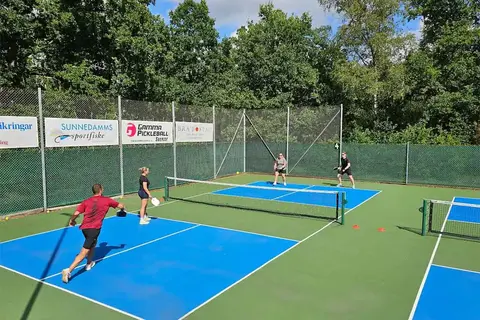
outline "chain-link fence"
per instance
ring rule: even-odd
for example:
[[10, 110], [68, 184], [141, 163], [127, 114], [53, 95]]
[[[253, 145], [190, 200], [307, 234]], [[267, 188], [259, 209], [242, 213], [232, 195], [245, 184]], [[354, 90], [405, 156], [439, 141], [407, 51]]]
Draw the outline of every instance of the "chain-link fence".
[[0, 89], [0, 204], [0, 215], [33, 210], [39, 210], [77, 203], [91, 194], [91, 184], [102, 183], [108, 196], [137, 192], [139, 185], [139, 167], [150, 167], [151, 189], [162, 188], [164, 176], [205, 180], [242, 172], [254, 172], [272, 174], [274, 158], [282, 151], [289, 161], [288, 170], [289, 175], [335, 178], [333, 167], [338, 164], [340, 151], [346, 151], [352, 163], [352, 170], [356, 178], [360, 180], [470, 187], [480, 187], [480, 163], [476, 160], [480, 154], [480, 146], [376, 145], [342, 143], [342, 109], [335, 106], [322, 106], [313, 108], [253, 109], [242, 110], [179, 105], [174, 103], [156, 103], [80, 96], [55, 91]]
[[[105, 195], [111, 196], [120, 194], [120, 151], [118, 145], [90, 145], [88, 134], [99, 131], [92, 128], [82, 128], [74, 129], [77, 119], [111, 120], [113, 124], [118, 118], [118, 109], [115, 100], [111, 99], [74, 95], [56, 91], [44, 91], [42, 95], [42, 107], [44, 122], [43, 126], [45, 137], [45, 165], [47, 205], [53, 207], [67, 205], [77, 202], [91, 195], [91, 186], [96, 183], [102, 184], [105, 189]], [[65, 134], [63, 141], [57, 140], [61, 134]], [[68, 136], [71, 132], [77, 132], [82, 134]]]
[[[0, 135], [0, 181], [0, 215], [5, 213], [18, 212], [44, 207], [42, 179], [42, 163], [41, 148], [39, 143], [40, 137], [39, 133], [34, 137], [36, 130], [41, 124], [39, 118], [38, 92], [31, 90], [13, 90], [0, 88]], [[4, 133], [12, 126], [17, 126], [17, 131], [28, 133], [32, 139], [31, 141], [19, 141], [24, 137], [20, 135], [18, 141], [19, 148], [15, 148], [11, 141], [3, 138]]]

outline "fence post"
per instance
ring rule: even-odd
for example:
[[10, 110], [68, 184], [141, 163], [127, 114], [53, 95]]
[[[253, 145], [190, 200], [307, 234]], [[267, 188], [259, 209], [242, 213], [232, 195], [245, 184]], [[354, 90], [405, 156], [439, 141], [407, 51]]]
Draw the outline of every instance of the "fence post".
[[286, 173], [288, 176], [289, 170], [288, 162], [289, 156], [289, 137], [290, 119], [290, 108], [291, 107], [287, 106], [287, 122], [286, 139], [286, 158], [287, 164]]
[[409, 152], [410, 154], [409, 142], [407, 142], [406, 147], [406, 161], [405, 178], [405, 184], [408, 184], [409, 172]]
[[119, 94], [117, 98], [118, 104], [118, 119], [119, 139], [119, 143], [120, 163], [120, 173], [121, 193], [122, 198], [124, 195], [124, 181], [123, 150], [123, 144], [122, 135], [123, 131], [122, 114], [122, 107], [121, 102], [122, 98]]
[[338, 161], [339, 167], [341, 164], [341, 155], [343, 148], [343, 104], [341, 104], [340, 107], [340, 122], [339, 143]]
[[246, 170], [246, 111], [244, 107], [243, 112], [243, 171], [245, 174]]
[[173, 133], [173, 148], [174, 168], [174, 177], [175, 179], [174, 184], [176, 187], [177, 183], [177, 166], [176, 147], [176, 129], [175, 110], [175, 103], [176, 102], [172, 101], [172, 113]]
[[40, 142], [41, 154], [42, 176], [42, 180], [43, 202], [43, 210], [47, 212], [48, 205], [47, 200], [46, 177], [46, 163], [45, 158], [44, 127], [43, 114], [42, 93], [42, 89], [38, 86], [38, 100], [39, 114]]
[[215, 110], [215, 105], [213, 105], [212, 108], [213, 126], [213, 159], [214, 179], [218, 178], [217, 177], [216, 168], [216, 129]]

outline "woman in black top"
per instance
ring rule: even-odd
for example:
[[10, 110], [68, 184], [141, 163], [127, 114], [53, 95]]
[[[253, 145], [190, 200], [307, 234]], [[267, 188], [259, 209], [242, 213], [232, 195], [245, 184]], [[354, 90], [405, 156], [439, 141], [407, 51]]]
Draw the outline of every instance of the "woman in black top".
[[146, 212], [149, 198], [152, 198], [149, 188], [150, 183], [147, 177], [149, 173], [149, 169], [145, 167], [143, 167], [138, 170], [142, 173], [139, 179], [139, 189], [138, 194], [141, 200], [140, 219], [140, 224], [148, 224], [150, 220]]

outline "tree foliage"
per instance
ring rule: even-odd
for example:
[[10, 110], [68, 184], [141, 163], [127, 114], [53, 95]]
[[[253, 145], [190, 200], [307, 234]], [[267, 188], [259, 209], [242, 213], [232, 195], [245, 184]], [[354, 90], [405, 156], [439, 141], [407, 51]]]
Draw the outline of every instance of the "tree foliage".
[[[199, 106], [191, 112], [199, 113], [202, 107], [214, 105], [229, 108], [284, 108], [288, 106], [311, 106], [330, 110], [325, 106], [345, 104], [344, 137], [352, 142], [383, 143], [461, 144], [480, 143], [480, 3], [476, 0], [318, 0], [318, 10], [331, 9], [344, 18], [342, 24], [334, 34], [329, 26], [313, 27], [310, 14], [289, 15], [270, 4], [260, 6], [257, 21], [249, 21], [237, 30], [236, 36], [220, 39], [206, 1], [184, 0], [169, 15], [168, 20], [149, 11], [150, 0], [51, 0], [47, 1], [5, 0], [0, 6], [0, 87], [26, 88], [41, 86], [61, 97], [77, 94], [93, 97], [99, 101], [117, 95], [133, 100], [172, 101]], [[422, 36], [420, 40], [402, 30], [406, 21], [403, 17], [423, 20]], [[300, 113], [297, 125], [310, 124], [307, 113]]]

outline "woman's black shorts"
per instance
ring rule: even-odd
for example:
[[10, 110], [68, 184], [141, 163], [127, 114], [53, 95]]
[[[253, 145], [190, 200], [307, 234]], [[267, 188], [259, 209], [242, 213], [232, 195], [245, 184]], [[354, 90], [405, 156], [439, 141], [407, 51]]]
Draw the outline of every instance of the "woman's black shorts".
[[138, 194], [141, 199], [148, 199], [149, 197], [147, 193], [146, 194], [145, 190], [142, 189], [138, 191]]

